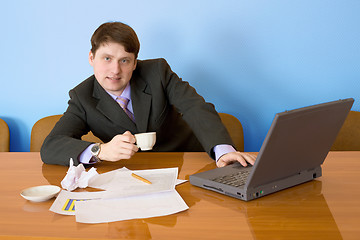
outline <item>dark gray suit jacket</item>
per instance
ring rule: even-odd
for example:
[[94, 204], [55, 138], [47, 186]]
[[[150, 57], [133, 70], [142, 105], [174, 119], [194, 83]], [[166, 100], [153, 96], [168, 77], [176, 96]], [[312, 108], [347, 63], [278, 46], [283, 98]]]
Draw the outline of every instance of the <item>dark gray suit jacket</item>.
[[116, 101], [104, 90], [92, 75], [69, 92], [70, 98], [66, 112], [45, 140], [41, 149], [41, 157], [44, 163], [65, 165], [69, 165], [69, 159], [73, 158], [75, 164], [79, 164], [78, 157], [81, 152], [91, 144], [90, 142], [82, 141], [81, 137], [90, 131], [104, 142], [109, 142], [116, 134], [122, 134], [128, 130], [133, 134], [144, 132], [156, 131], [157, 139], [153, 151], [175, 151], [179, 152], [194, 151], [206, 151], [211, 155], [212, 148], [219, 144], [228, 144], [233, 145], [231, 138], [226, 130], [212, 104], [205, 102], [187, 82], [181, 80], [171, 69], [164, 59], [139, 61], [130, 81], [131, 89], [131, 97], [136, 125], [130, 119]]

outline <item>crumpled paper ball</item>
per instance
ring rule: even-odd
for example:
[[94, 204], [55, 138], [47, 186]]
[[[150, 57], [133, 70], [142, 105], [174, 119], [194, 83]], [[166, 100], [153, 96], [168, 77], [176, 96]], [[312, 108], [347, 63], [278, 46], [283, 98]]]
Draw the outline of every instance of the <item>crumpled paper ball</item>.
[[78, 166], [74, 166], [74, 163], [72, 158], [70, 158], [69, 168], [66, 175], [62, 181], [61, 180], [61, 185], [63, 189], [65, 189], [69, 191], [72, 191], [79, 187], [80, 188], [86, 188], [88, 185], [91, 178], [97, 175], [99, 175], [96, 170], [96, 168], [92, 167], [87, 173], [83, 164], [79, 164]]

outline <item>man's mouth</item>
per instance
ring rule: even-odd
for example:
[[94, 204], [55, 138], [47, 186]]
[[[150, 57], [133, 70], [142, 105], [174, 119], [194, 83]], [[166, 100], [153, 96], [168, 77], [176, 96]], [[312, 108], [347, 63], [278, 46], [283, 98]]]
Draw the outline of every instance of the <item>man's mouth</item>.
[[106, 78], [112, 81], [118, 81], [122, 79], [119, 77], [108, 77]]

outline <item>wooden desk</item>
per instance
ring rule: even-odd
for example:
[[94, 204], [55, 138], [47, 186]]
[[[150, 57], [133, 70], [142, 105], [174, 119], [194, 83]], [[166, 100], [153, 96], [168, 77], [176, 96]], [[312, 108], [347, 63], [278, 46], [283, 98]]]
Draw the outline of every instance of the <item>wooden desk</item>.
[[[19, 194], [21, 190], [28, 187], [46, 184], [54, 184], [60, 186], [60, 182], [66, 173], [67, 167], [51, 165], [46, 165], [41, 162], [39, 153], [0, 153], [1, 166], [0, 171], [0, 239], [140, 239], [318, 239], [359, 239], [360, 233], [360, 152], [330, 152], [323, 167], [323, 176], [316, 180], [249, 202], [245, 202], [193, 186], [189, 182], [175, 187], [190, 208], [184, 212], [168, 216], [147, 219], [133, 220], [100, 224], [85, 224], [77, 223], [74, 216], [65, 216], [56, 214], [48, 210], [54, 200], [41, 203], [33, 203], [25, 200]], [[179, 167], [179, 179], [189, 179], [190, 174], [214, 168], [216, 164], [204, 153], [137, 153], [133, 159], [112, 163], [102, 163], [96, 166], [101, 173], [116, 169], [125, 166], [130, 169], [144, 169], [174, 167]]]

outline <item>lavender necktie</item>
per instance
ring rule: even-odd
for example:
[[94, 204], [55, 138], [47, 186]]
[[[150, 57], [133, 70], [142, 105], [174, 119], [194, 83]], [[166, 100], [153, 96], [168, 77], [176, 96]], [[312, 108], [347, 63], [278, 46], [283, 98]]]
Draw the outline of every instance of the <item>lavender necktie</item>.
[[121, 97], [117, 97], [116, 100], [125, 112], [134, 123], [135, 121], [135, 119], [133, 114], [128, 110], [127, 106], [129, 102], [129, 99]]

